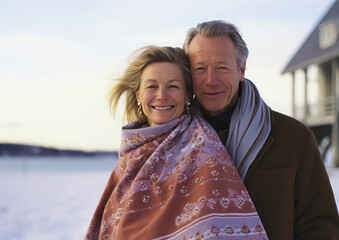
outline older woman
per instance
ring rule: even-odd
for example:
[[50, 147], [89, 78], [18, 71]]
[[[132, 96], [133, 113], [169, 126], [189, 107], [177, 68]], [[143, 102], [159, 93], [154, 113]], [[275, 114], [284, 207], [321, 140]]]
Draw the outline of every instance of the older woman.
[[189, 106], [192, 90], [188, 60], [183, 50], [179, 48], [163, 47], [146, 47], [129, 66], [110, 93], [111, 108], [114, 113], [122, 95], [126, 94], [125, 116], [130, 123], [123, 128], [121, 147], [119, 151], [119, 160], [113, 171], [91, 222], [86, 239], [234, 239], [268, 239], [259, 217], [238, 172], [215, 131], [199, 117], [190, 113]]

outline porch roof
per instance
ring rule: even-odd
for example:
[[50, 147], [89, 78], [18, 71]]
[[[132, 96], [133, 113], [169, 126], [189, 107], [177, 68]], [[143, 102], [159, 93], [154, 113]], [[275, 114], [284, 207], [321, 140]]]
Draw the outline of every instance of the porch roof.
[[[282, 74], [289, 72], [292, 72], [298, 69], [306, 67], [312, 64], [318, 64], [329, 60], [339, 56], [339, 40], [338, 42], [339, 36], [339, 2], [338, 0], [334, 2], [334, 3], [329, 10], [325, 15], [320, 21], [312, 32], [293, 57], [291, 59], [283, 70]], [[336, 25], [337, 30], [336, 43], [329, 47], [322, 49], [319, 45], [319, 40], [320, 26], [329, 21], [333, 21]]]

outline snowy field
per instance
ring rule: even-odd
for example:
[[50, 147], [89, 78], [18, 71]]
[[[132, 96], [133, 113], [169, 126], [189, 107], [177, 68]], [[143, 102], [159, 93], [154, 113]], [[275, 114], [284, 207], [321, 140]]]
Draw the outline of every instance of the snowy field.
[[6, 160], [0, 159], [0, 240], [77, 240], [83, 239], [91, 218], [111, 172], [115, 164], [115, 160], [109, 159], [71, 159], [16, 159]]
[[[0, 240], [79, 240], [83, 239], [93, 213], [116, 161], [115, 159], [88, 159], [84, 158], [78, 159], [73, 158], [65, 159], [8, 159], [0, 158]], [[338, 206], [339, 200], [339, 169], [329, 169], [329, 174]]]

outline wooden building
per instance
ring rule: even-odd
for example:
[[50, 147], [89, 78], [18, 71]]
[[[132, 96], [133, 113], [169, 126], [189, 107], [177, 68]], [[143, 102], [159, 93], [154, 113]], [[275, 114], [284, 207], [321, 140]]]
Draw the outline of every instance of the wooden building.
[[[337, 0], [332, 5], [296, 53], [291, 59], [283, 70], [282, 74], [292, 74], [292, 116], [303, 122], [314, 131], [321, 151], [324, 155], [331, 150], [332, 167], [339, 167], [339, 66], [339, 1]], [[296, 100], [301, 99], [301, 103]]]

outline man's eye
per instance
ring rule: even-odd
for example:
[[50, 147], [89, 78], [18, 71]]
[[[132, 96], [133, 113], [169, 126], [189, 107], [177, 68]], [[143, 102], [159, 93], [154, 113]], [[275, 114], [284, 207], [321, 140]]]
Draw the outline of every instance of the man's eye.
[[200, 72], [205, 70], [205, 67], [198, 67], [193, 70], [196, 72]]
[[227, 71], [229, 69], [227, 67], [221, 66], [217, 68], [218, 70], [223, 71]]

